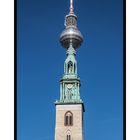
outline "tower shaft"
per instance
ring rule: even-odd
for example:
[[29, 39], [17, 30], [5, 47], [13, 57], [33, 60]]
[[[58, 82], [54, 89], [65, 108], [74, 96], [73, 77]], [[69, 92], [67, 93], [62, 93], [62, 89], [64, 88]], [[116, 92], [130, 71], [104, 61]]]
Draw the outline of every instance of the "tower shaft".
[[56, 117], [55, 136], [55, 140], [83, 140], [83, 120], [84, 104], [80, 96], [80, 87], [81, 83], [80, 82], [80, 78], [77, 73], [77, 72], [76, 49], [79, 48], [83, 40], [83, 37], [77, 26], [77, 16], [74, 14], [73, 9], [73, 0], [70, 0], [70, 10], [69, 14], [65, 17], [65, 26], [66, 26], [63, 32], [61, 33], [60, 38], [60, 43], [61, 43], [63, 47], [67, 49], [66, 54], [67, 56], [64, 63], [64, 73], [60, 81], [60, 99], [55, 102], [56, 108]]

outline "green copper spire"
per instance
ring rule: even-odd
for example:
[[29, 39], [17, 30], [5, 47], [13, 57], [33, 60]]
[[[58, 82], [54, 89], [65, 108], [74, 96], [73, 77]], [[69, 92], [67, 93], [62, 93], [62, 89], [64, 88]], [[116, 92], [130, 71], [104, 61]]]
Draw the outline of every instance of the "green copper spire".
[[73, 1], [71, 0], [70, 3], [70, 11], [68, 15], [66, 15], [65, 20], [65, 26], [66, 26], [64, 30], [61, 34], [60, 37], [60, 42], [63, 47], [67, 49], [66, 53], [67, 57], [64, 63], [64, 72], [63, 76], [60, 81], [60, 100], [56, 101], [56, 104], [75, 103], [83, 103], [80, 97], [80, 79], [77, 74], [77, 62], [75, 56], [76, 58], [76, 49], [80, 47], [80, 46], [83, 41], [83, 37], [81, 33], [78, 29], [77, 24], [77, 16], [74, 14], [73, 9], [73, 4], [72, 6]]
[[70, 76], [76, 76], [77, 74], [77, 63], [75, 57], [76, 52], [72, 46], [72, 44], [71, 44], [67, 51], [67, 57], [64, 64], [64, 74]]
[[72, 45], [71, 43], [67, 51], [67, 57], [64, 63], [64, 74], [60, 81], [60, 98], [59, 102], [64, 103], [78, 103], [83, 101], [80, 98], [80, 79], [77, 74], [77, 62], [75, 58], [76, 52]]

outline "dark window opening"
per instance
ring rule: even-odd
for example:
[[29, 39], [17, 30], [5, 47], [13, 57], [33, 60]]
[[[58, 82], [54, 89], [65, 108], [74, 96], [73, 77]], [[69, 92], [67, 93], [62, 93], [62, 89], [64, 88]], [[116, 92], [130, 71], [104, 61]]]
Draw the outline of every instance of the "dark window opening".
[[71, 61], [68, 63], [68, 73], [72, 73], [73, 65]]
[[74, 74], [75, 72], [75, 63], [74, 65]]
[[69, 124], [72, 125], [72, 116], [69, 116]]
[[71, 112], [67, 112], [65, 115], [64, 120], [64, 125], [67, 126], [72, 126], [73, 124], [73, 116]]
[[67, 135], [67, 139], [65, 140], [71, 140], [71, 136], [69, 135]]

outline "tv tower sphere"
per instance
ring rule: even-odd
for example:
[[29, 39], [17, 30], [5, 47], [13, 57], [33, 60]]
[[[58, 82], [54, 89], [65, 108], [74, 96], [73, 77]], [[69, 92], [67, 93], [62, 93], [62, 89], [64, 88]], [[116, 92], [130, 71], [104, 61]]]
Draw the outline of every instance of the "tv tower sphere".
[[68, 49], [70, 45], [71, 43], [74, 49], [75, 49], [79, 48], [81, 44], [83, 41], [83, 37], [80, 31], [78, 30], [77, 25], [77, 17], [73, 12], [73, 6], [71, 1], [70, 6], [70, 12], [67, 16], [66, 14], [65, 21], [65, 25], [66, 27], [62, 33], [61, 32], [60, 38], [60, 42], [63, 47], [67, 49]]

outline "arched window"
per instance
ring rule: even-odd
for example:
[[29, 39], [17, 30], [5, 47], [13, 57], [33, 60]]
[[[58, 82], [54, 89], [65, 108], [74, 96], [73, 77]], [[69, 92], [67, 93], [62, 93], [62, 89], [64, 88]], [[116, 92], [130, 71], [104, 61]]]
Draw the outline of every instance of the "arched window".
[[67, 126], [72, 126], [73, 124], [73, 114], [69, 111], [67, 112], [66, 113], [64, 117], [64, 125]]
[[68, 72], [68, 73], [72, 73], [73, 65], [72, 61], [69, 61], [68, 66], [68, 70], [67, 68]]

